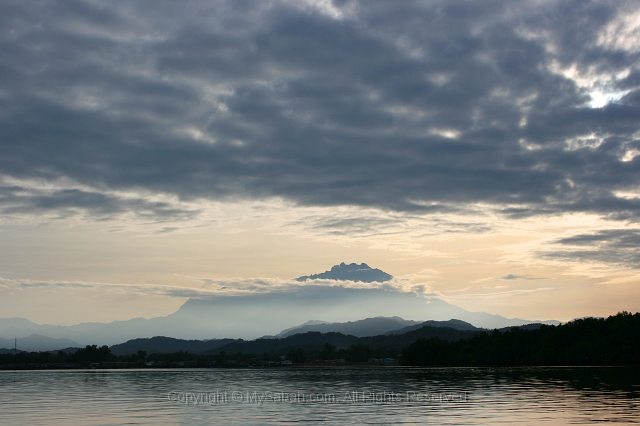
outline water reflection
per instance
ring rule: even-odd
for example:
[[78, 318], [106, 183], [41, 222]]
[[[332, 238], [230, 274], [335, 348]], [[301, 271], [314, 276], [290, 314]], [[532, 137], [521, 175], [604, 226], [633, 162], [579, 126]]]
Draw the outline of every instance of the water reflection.
[[[547, 422], [554, 424], [584, 424], [596, 421], [639, 423], [640, 369], [627, 367], [568, 367], [564, 368], [394, 368], [368, 369], [176, 370], [5, 371], [0, 373], [0, 423], [41, 425], [74, 424], [291, 424], [297, 423], [356, 424], [534, 424]], [[328, 403], [317, 400], [273, 400], [274, 392], [307, 395], [332, 394], [335, 398]], [[427, 398], [416, 400], [415, 395], [449, 395], [464, 392], [465, 400]], [[213, 392], [227, 392], [227, 401], [202, 399]], [[383, 395], [401, 395], [402, 399], [366, 399], [364, 394]], [[250, 396], [235, 402], [231, 397], [234, 391]], [[190, 393], [201, 400], [189, 404], [183, 396]], [[182, 400], [167, 398], [171, 391], [183, 394]], [[271, 400], [256, 401], [255, 395], [272, 395]]]

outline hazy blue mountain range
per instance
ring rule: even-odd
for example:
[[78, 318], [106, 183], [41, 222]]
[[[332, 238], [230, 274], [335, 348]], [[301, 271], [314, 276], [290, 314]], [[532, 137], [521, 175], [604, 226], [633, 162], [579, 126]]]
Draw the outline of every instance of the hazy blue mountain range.
[[291, 335], [304, 333], [312, 331], [317, 331], [322, 333], [335, 332], [358, 337], [373, 336], [382, 334], [408, 326], [419, 324], [419, 321], [404, 320], [403, 318], [397, 317], [386, 318], [384, 317], [376, 317], [351, 322], [339, 323], [304, 324], [298, 327], [291, 328], [283, 331], [275, 336], [279, 338], [286, 337]]
[[392, 317], [402, 313], [415, 322], [423, 320], [446, 320], [456, 318], [484, 328], [498, 328], [526, 324], [534, 322], [521, 319], [510, 319], [486, 313], [470, 312], [436, 298], [424, 299], [412, 293], [393, 292], [379, 289], [357, 289], [338, 287], [306, 286], [295, 292], [258, 294], [247, 296], [227, 296], [208, 299], [190, 299], [176, 312], [167, 316], [148, 319], [139, 318], [108, 323], [86, 323], [70, 326], [41, 325], [25, 321], [17, 327], [15, 319], [0, 320], [0, 337], [5, 339], [22, 338], [35, 334], [56, 339], [66, 338], [83, 346], [87, 344], [113, 345], [137, 338], [163, 336], [187, 339], [237, 338], [252, 339], [266, 335], [276, 335], [282, 330], [290, 328], [292, 323], [304, 323], [311, 317], [320, 317], [335, 323], [357, 321], [363, 318], [379, 316]]
[[[369, 318], [357, 321], [351, 321], [344, 323], [331, 323], [319, 321], [310, 321], [299, 326], [286, 329], [274, 336], [264, 336], [261, 338], [282, 338], [290, 336], [309, 332], [334, 333], [339, 333], [361, 337], [384, 335], [402, 334], [428, 326], [439, 328], [450, 328], [458, 330], [475, 331], [490, 331], [486, 328], [477, 327], [467, 322], [455, 319], [444, 321], [436, 321], [432, 320], [424, 321], [416, 321], [406, 320], [400, 317], [377, 317], [375, 318]], [[532, 323], [519, 326], [519, 328], [526, 329], [538, 329], [542, 324], [551, 325], [558, 325], [559, 321], [546, 321], [542, 323]], [[505, 331], [513, 328], [509, 325], [508, 327], [498, 328], [499, 331]]]
[[[17, 345], [18, 350], [30, 352], [35, 351], [48, 351], [61, 349], [69, 347], [76, 347], [80, 345], [76, 342], [65, 338], [53, 338], [35, 334], [22, 338], [18, 338]], [[14, 347], [14, 339], [6, 339], [0, 338], [0, 348], [12, 350]]]
[[[217, 339], [254, 339], [266, 335], [273, 336], [297, 323], [306, 326], [316, 326], [323, 322], [336, 323], [356, 322], [366, 318], [384, 317], [390, 318], [403, 316], [408, 322], [396, 328], [414, 325], [427, 320], [447, 321], [453, 318], [470, 323], [477, 327], [492, 329], [534, 323], [524, 319], [511, 319], [482, 312], [471, 312], [446, 302], [433, 295], [419, 295], [387, 288], [353, 288], [342, 285], [339, 279], [334, 285], [316, 284], [312, 281], [287, 290], [239, 295], [223, 295], [209, 298], [189, 299], [175, 312], [166, 316], [148, 319], [138, 318], [108, 323], [85, 323], [69, 326], [40, 325], [21, 318], [0, 319], [0, 337], [5, 339], [22, 338], [36, 334], [54, 339], [68, 339], [82, 346], [89, 344], [114, 345], [134, 339], [161, 336], [190, 340]], [[339, 271], [356, 266], [349, 280], [364, 279], [368, 271], [378, 271], [366, 265], [341, 265], [333, 267]], [[348, 325], [340, 325], [345, 332], [353, 332], [363, 337], [371, 331], [347, 330]], [[307, 323], [311, 317], [323, 319], [315, 324]], [[383, 331], [392, 331], [391, 327]]]
[[318, 279], [323, 279], [347, 281], [362, 282], [372, 283], [373, 282], [384, 282], [392, 280], [393, 276], [384, 272], [379, 269], [370, 268], [366, 263], [358, 264], [352, 263], [348, 265], [343, 262], [339, 265], [333, 266], [330, 270], [322, 273], [298, 277], [296, 281], [302, 281]]
[[330, 323], [326, 321], [316, 320], [310, 320], [298, 326], [294, 326], [283, 330], [275, 336], [272, 336], [266, 335], [261, 338], [275, 338], [280, 337], [286, 335], [290, 331], [298, 329], [305, 326], [310, 326], [322, 324], [330, 324]]

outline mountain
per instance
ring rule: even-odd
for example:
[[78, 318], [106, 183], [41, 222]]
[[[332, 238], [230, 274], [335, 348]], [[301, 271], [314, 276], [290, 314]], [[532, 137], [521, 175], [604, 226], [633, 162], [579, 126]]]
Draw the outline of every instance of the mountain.
[[109, 345], [118, 344], [132, 339], [162, 336], [184, 339], [214, 339], [231, 338], [254, 339], [260, 336], [275, 335], [297, 323], [301, 324], [314, 317], [333, 323], [356, 322], [363, 318], [404, 316], [415, 323], [427, 320], [444, 321], [456, 318], [479, 327], [493, 329], [535, 323], [524, 319], [512, 319], [481, 312], [470, 312], [435, 297], [423, 297], [415, 294], [383, 289], [359, 289], [337, 286], [332, 287], [307, 285], [291, 291], [254, 294], [238, 296], [222, 296], [205, 299], [189, 299], [175, 312], [167, 316], [148, 319], [141, 318], [107, 323], [83, 323], [71, 326], [56, 326], [25, 323], [25, 327], [1, 327], [6, 320], [0, 320], [0, 338], [11, 339], [16, 336], [20, 339], [35, 334], [56, 339], [66, 338], [83, 346], [88, 344]]
[[379, 282], [384, 282], [392, 280], [393, 276], [384, 272], [379, 269], [374, 269], [363, 263], [359, 265], [354, 263], [348, 265], [343, 262], [339, 265], [333, 266], [330, 270], [319, 274], [315, 274], [307, 276], [302, 276], [295, 279], [298, 281], [302, 281], [319, 279], [323, 279], [343, 281], [366, 282], [366, 283]]
[[[345, 333], [363, 336], [391, 331], [427, 321], [448, 321], [453, 318], [484, 328], [494, 329], [534, 323], [524, 319], [508, 318], [483, 312], [471, 312], [449, 303], [432, 294], [418, 294], [402, 291], [388, 285], [353, 288], [348, 281], [383, 282], [392, 279], [391, 275], [363, 264], [341, 264], [322, 274], [299, 277], [300, 284], [241, 294], [188, 299], [176, 312], [166, 316], [147, 319], [139, 318], [108, 323], [85, 323], [69, 326], [42, 325], [20, 318], [0, 319], [0, 338], [21, 339], [35, 334], [55, 339], [68, 339], [82, 346], [89, 344], [114, 345], [134, 339], [161, 336], [190, 340], [217, 339], [254, 339], [260, 336], [288, 335], [292, 324], [303, 324], [304, 330], [340, 330]], [[388, 319], [401, 316], [409, 321], [397, 326]], [[378, 325], [367, 328], [367, 323], [359, 323], [363, 318], [378, 321]], [[347, 324], [323, 328], [321, 322]], [[323, 318], [318, 324], [308, 323], [309, 318]], [[374, 320], [381, 317], [387, 319], [385, 326], [380, 325], [386, 320]], [[333, 282], [315, 281], [319, 277]]]
[[[346, 349], [349, 345], [360, 344], [366, 345], [374, 349], [381, 348], [392, 348], [400, 350], [420, 339], [429, 339], [435, 337], [449, 341], [454, 341], [470, 338], [482, 332], [490, 332], [490, 330], [477, 328], [465, 322], [457, 320], [448, 321], [429, 321], [404, 328], [381, 335], [359, 337], [345, 333], [310, 331], [292, 334], [285, 337], [277, 337], [261, 338], [249, 341], [238, 339], [226, 339], [205, 341], [176, 339], [163, 337], [156, 337], [149, 339], [135, 339], [122, 344], [111, 346], [112, 352], [117, 355], [124, 355], [135, 354], [139, 350], [145, 350], [147, 354], [156, 353], [172, 353], [183, 351], [198, 354], [217, 354], [223, 351], [229, 354], [243, 353], [247, 354], [251, 353], [256, 354], [281, 352], [285, 353], [291, 350], [300, 348], [308, 352], [319, 352], [325, 343], [333, 344], [339, 349]], [[518, 328], [529, 330], [540, 328], [541, 324], [530, 324]], [[510, 327], [499, 331], [511, 331]]]
[[[179, 333], [188, 326], [184, 324], [179, 324], [172, 328], [170, 316], [150, 319], [139, 318], [123, 321], [116, 321], [109, 323], [99, 323], [95, 322], [85, 323], [69, 326], [64, 326], [44, 324], [37, 324], [27, 321], [16, 326], [4, 327], [7, 323], [16, 323], [15, 318], [7, 319], [0, 319], [0, 338], [9, 339], [13, 348], [13, 338], [17, 336], [19, 348], [22, 340], [34, 334], [54, 339], [69, 339], [73, 343], [61, 347], [76, 346], [84, 346], [88, 344], [110, 345], [139, 337], [149, 337], [163, 334], [168, 331], [170, 333], [174, 332]], [[50, 350], [37, 348], [33, 350]]]
[[116, 355], [136, 354], [139, 349], [145, 351], [149, 354], [154, 353], [172, 353], [181, 351], [193, 353], [201, 353], [212, 350], [227, 345], [236, 341], [235, 339], [194, 340], [187, 340], [157, 336], [152, 338], [144, 338], [134, 339], [121, 344], [114, 345], [110, 347], [111, 351]]
[[480, 331], [484, 331], [487, 329], [478, 328], [467, 322], [455, 319], [452, 319], [447, 321], [437, 321], [431, 320], [412, 325], [407, 326], [396, 330], [389, 331], [383, 334], [387, 335], [398, 334], [404, 334], [411, 331], [420, 329], [425, 326], [437, 327], [445, 327], [460, 330]]
[[478, 329], [472, 330], [463, 330], [446, 327], [436, 327], [427, 325], [401, 334], [384, 335], [360, 338], [359, 343], [366, 344], [374, 348], [381, 347], [392, 347], [400, 350], [419, 339], [423, 339], [427, 340], [436, 337], [443, 340], [454, 341], [470, 338], [482, 332], [486, 332], [487, 330]]
[[294, 348], [301, 348], [306, 351], [319, 351], [326, 342], [340, 349], [344, 349], [353, 344], [363, 344], [374, 348], [393, 348], [400, 350], [419, 339], [429, 339], [433, 337], [451, 341], [473, 337], [484, 330], [459, 330], [446, 327], [439, 327], [425, 326], [418, 329], [399, 335], [383, 335], [360, 337], [333, 332], [326, 333], [314, 332], [293, 335], [279, 339], [258, 339], [251, 341], [237, 341], [205, 353], [218, 353], [223, 350], [228, 354], [237, 353], [252, 353], [259, 354], [279, 351], [285, 353]]
[[[14, 353], [14, 349], [8, 349], [0, 348], [0, 354], [12, 354]], [[17, 353], [20, 353], [24, 351], [18, 350]]]
[[389, 318], [381, 317], [375, 317], [351, 322], [339, 323], [304, 324], [298, 327], [294, 327], [283, 331], [275, 336], [279, 338], [286, 337], [291, 335], [304, 333], [312, 331], [317, 331], [322, 333], [335, 332], [358, 337], [373, 336], [383, 334], [408, 326], [417, 324], [418, 321], [405, 320], [399, 317], [393, 317]]
[[17, 328], [21, 329], [33, 327], [42, 327], [38, 324], [23, 318], [18, 318], [14, 317], [12, 318], [0, 319], [0, 331], [5, 332], [3, 331], [9, 330], [13, 328]]
[[446, 327], [437, 327], [426, 326], [401, 335], [386, 335], [359, 337], [334, 332], [322, 333], [315, 331], [292, 335], [283, 338], [257, 339], [249, 341], [228, 339], [217, 341], [199, 341], [175, 339], [160, 337], [149, 339], [135, 339], [119, 345], [110, 346], [112, 351], [115, 355], [126, 355], [135, 354], [139, 350], [145, 350], [147, 354], [156, 353], [173, 353], [181, 350], [197, 354], [217, 354], [224, 350], [227, 354], [248, 353], [258, 354], [280, 352], [286, 353], [293, 348], [298, 348], [312, 352], [321, 350], [325, 342], [334, 345], [339, 349], [344, 349], [351, 345], [360, 343], [375, 348], [395, 348], [399, 350], [421, 338], [428, 339], [434, 337], [452, 341], [472, 337], [483, 330], [458, 330]]
[[[74, 341], [64, 338], [59, 338], [57, 339], [45, 336], [34, 334], [27, 337], [18, 339], [17, 344], [18, 350], [30, 352], [37, 351], [47, 351], [60, 350], [66, 348], [75, 346], [76, 347], [80, 345]], [[0, 348], [11, 350], [14, 348], [14, 339], [4, 339], [0, 338]]]
[[273, 338], [277, 338], [282, 336], [289, 335], [288, 332], [294, 330], [298, 329], [302, 327], [323, 324], [330, 324], [330, 323], [326, 321], [316, 320], [310, 320], [301, 325], [297, 326], [290, 327], [284, 330], [283, 330], [275, 336], [271, 335], [266, 335], [261, 337], [261, 338], [266, 339]]

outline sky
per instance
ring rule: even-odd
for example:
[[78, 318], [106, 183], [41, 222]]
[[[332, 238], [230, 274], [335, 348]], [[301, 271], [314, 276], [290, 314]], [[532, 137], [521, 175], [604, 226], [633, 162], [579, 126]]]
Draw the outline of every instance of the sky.
[[0, 317], [23, 317], [41, 323], [68, 324], [168, 315], [190, 298], [277, 291], [296, 284], [295, 277], [323, 272], [342, 262], [365, 263], [393, 275], [395, 290], [440, 298], [465, 309], [521, 318], [566, 320], [640, 310], [640, 5], [633, 1], [337, 1], [48, 1], [2, 1], [0, 10]]

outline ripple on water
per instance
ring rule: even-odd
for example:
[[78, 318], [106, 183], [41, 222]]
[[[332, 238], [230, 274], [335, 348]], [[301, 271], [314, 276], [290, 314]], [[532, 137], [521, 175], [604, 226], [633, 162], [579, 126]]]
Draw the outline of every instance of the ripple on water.
[[[561, 368], [393, 368], [367, 369], [231, 369], [26, 371], [0, 371], [0, 424], [53, 425], [81, 424], [86, 425], [131, 424], [173, 425], [180, 424], [413, 424], [583, 424], [606, 421], [628, 424], [639, 423], [640, 369], [629, 367], [565, 367]], [[273, 392], [299, 395], [297, 400], [279, 401]], [[262, 403], [246, 400], [247, 391], [251, 397], [272, 395]], [[370, 392], [387, 399], [383, 403], [367, 400]], [[172, 391], [183, 396], [183, 402], [169, 400], [168, 395]], [[227, 400], [203, 399], [203, 395], [217, 395], [221, 397], [227, 391]], [[242, 392], [243, 401], [232, 402], [232, 392]], [[464, 400], [447, 401], [447, 395], [466, 395]], [[184, 397], [188, 393], [201, 396], [197, 404]], [[422, 394], [423, 400], [417, 400], [416, 394]]]

